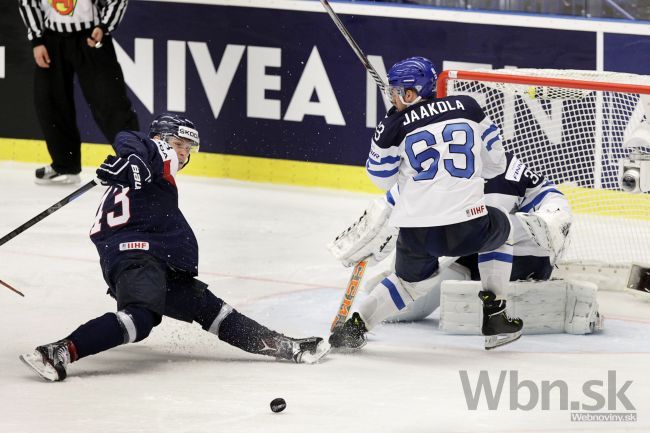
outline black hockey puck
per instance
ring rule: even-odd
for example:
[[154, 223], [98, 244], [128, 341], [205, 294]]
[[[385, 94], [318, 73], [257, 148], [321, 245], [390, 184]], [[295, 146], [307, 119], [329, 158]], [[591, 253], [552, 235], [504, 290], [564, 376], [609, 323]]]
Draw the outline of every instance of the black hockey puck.
[[271, 401], [270, 406], [271, 410], [275, 413], [278, 413], [282, 411], [286, 408], [286, 403], [284, 399], [282, 398], [276, 398]]

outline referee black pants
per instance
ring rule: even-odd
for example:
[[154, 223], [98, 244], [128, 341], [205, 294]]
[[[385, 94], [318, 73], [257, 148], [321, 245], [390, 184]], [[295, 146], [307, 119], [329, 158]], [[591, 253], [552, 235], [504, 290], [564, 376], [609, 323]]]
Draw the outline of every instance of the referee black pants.
[[63, 174], [75, 174], [81, 172], [81, 141], [76, 119], [73, 79], [76, 72], [83, 93], [95, 120], [108, 141], [112, 144], [117, 133], [123, 130], [139, 130], [137, 117], [127, 96], [122, 70], [117, 60], [111, 35], [104, 35], [102, 48], [91, 48], [85, 43], [90, 34], [90, 30], [71, 34], [58, 33], [45, 31], [44, 40], [51, 61], [49, 69], [36, 66], [34, 85], [35, 104], [37, 115], [43, 132], [54, 170]]

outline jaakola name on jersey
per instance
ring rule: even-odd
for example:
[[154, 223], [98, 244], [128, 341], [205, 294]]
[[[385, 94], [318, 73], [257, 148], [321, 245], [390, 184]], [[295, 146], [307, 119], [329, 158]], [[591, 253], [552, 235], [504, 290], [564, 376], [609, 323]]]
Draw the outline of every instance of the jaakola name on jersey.
[[[445, 101], [433, 101], [428, 104], [420, 106], [420, 112], [418, 116], [417, 110], [410, 110], [405, 112], [405, 120], [402, 124], [405, 126], [415, 121], [442, 113], [459, 109], [464, 110], [465, 108], [459, 100], [451, 101], [443, 100]], [[455, 103], [455, 107], [451, 105], [453, 101]]]

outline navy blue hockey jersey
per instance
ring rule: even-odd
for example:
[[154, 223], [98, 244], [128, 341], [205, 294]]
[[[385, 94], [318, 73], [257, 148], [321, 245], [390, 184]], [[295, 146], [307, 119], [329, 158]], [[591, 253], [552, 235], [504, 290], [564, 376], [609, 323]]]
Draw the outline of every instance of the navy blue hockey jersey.
[[143, 182], [141, 189], [132, 189], [127, 187], [113, 186], [108, 188], [102, 198], [90, 234], [91, 239], [97, 248], [104, 273], [108, 274], [123, 255], [137, 250], [151, 254], [175, 269], [198, 275], [198, 244], [193, 232], [178, 206], [178, 192], [175, 182], [175, 176], [178, 169], [178, 159], [175, 151], [164, 141], [150, 139], [144, 134], [137, 132], [122, 132], [117, 135], [113, 146], [117, 156], [124, 157], [135, 154], [147, 164], [151, 173], [151, 183]]

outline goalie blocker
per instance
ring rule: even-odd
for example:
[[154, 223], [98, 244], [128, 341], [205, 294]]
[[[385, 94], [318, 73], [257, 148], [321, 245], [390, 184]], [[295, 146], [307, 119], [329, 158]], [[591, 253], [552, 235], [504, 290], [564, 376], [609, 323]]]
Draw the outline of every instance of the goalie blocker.
[[[526, 324], [523, 333], [530, 334], [568, 333], [579, 335], [592, 333], [603, 329], [603, 318], [598, 311], [598, 304], [596, 298], [597, 288], [595, 284], [582, 281], [564, 280], [552, 280], [548, 281], [519, 281], [510, 283], [508, 313], [521, 318]], [[442, 283], [441, 296], [440, 329], [445, 332], [454, 334], [481, 335], [482, 305], [477, 296], [482, 287], [479, 281], [454, 281], [447, 280]]]

